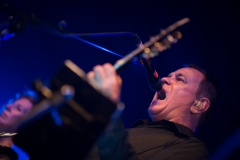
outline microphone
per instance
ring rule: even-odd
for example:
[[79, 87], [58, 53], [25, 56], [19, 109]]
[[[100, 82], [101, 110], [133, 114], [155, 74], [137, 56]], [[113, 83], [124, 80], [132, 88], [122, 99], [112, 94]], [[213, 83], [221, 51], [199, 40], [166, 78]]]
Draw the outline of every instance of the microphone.
[[[0, 41], [4, 41], [15, 36], [17, 34], [23, 31], [26, 24], [26, 19], [17, 15], [13, 16], [10, 16], [10, 21], [9, 23], [5, 23], [2, 25], [4, 28], [0, 30]], [[1, 25], [0, 27], [1, 29]]]
[[156, 70], [154, 68], [150, 60], [151, 59], [147, 59], [143, 57], [142, 56], [141, 61], [142, 63], [145, 68], [148, 78], [148, 81], [149, 85], [152, 90], [153, 91], [157, 92], [158, 96], [158, 99], [162, 100], [166, 98], [166, 95], [164, 90], [162, 90], [162, 83], [161, 79], [158, 74]]
[[4, 41], [15, 36], [17, 34], [23, 31], [25, 27], [27, 20], [26, 15], [23, 13], [19, 11], [11, 4], [10, 5], [10, 1], [6, 0], [0, 3], [0, 10], [4, 11], [5, 13], [10, 14], [9, 18], [9, 22], [6, 22], [2, 24], [0, 24], [0, 41]]
[[15, 33], [11, 33], [9, 30], [9, 28], [5, 28], [1, 30], [0, 31], [0, 42], [4, 41], [15, 36]]
[[[154, 68], [152, 64], [150, 59], [148, 58], [141, 57], [139, 58], [141, 63], [144, 67], [146, 71], [148, 78], [148, 82], [150, 87], [153, 91], [157, 91], [156, 92], [161, 90], [162, 88], [161, 80], [157, 72]], [[140, 38], [137, 34], [134, 35], [135, 39], [135, 42], [138, 47], [143, 44], [142, 43], [142, 42]]]
[[144, 66], [148, 77], [148, 82], [150, 87], [153, 91], [157, 91], [156, 92], [161, 90], [162, 88], [161, 78], [159, 76], [157, 72], [154, 68], [150, 60], [150, 59], [141, 58], [141, 61], [143, 65]]

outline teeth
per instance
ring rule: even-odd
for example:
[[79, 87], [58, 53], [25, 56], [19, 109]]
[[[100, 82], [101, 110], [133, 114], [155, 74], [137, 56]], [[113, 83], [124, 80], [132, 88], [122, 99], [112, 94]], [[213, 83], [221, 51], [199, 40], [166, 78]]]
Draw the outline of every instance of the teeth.
[[162, 100], [166, 98], [166, 95], [164, 90], [160, 90], [158, 93], [158, 97], [161, 101]]

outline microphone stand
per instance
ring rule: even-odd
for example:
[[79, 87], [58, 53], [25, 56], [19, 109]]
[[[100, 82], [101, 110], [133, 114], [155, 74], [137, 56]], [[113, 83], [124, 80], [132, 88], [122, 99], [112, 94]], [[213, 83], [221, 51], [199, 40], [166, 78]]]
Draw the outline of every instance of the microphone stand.
[[[83, 42], [87, 44], [102, 50], [117, 56], [121, 58], [125, 57], [124, 56], [120, 54], [110, 50], [106, 48], [89, 41], [82, 38], [83, 37], [102, 37], [123, 36], [133, 36], [135, 42], [137, 46], [141, 43], [141, 39], [139, 43], [139, 36], [135, 33], [131, 32], [119, 32], [87, 33], [72, 33], [67, 31], [66, 28], [67, 25], [65, 21], [61, 21], [58, 26], [49, 23], [41, 20], [37, 18], [34, 14], [28, 13], [26, 13], [18, 9], [14, 6], [8, 3], [2, 3], [4, 2], [0, 3], [0, 9], [8, 14], [10, 14], [12, 18], [11, 18], [9, 26], [9, 30], [6, 26], [4, 30], [0, 31], [0, 41], [3, 41], [16, 35], [14, 34], [23, 31], [23, 27], [25, 27], [26, 21], [29, 21], [32, 25], [33, 23], [34, 27], [59, 36], [69, 38], [73, 38]], [[136, 56], [133, 60], [133, 64], [140, 64], [137, 57]], [[17, 26], [22, 26], [19, 28], [15, 26]], [[2, 27], [5, 23], [4, 24], [0, 25]]]

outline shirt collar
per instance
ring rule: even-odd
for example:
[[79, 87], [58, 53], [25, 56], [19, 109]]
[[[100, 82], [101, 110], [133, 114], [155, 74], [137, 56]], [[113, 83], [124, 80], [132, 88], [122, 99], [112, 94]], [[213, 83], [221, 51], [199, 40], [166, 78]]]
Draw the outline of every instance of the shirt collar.
[[194, 132], [190, 129], [187, 127], [177, 123], [172, 122], [165, 120], [163, 120], [151, 122], [148, 120], [138, 120], [138, 121], [132, 126], [136, 128], [137, 127], [157, 128], [165, 128], [169, 129], [175, 133], [180, 135], [184, 135], [188, 137], [192, 137], [194, 136]]

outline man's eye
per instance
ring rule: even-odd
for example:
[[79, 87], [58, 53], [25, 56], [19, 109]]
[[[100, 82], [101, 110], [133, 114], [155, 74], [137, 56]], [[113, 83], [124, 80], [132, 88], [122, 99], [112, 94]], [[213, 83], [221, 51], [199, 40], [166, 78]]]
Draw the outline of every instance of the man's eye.
[[182, 81], [183, 82], [185, 81], [181, 78], [179, 77], [178, 76], [177, 81]]

